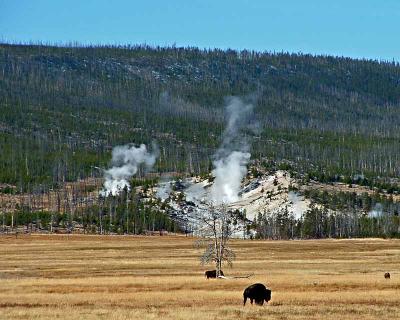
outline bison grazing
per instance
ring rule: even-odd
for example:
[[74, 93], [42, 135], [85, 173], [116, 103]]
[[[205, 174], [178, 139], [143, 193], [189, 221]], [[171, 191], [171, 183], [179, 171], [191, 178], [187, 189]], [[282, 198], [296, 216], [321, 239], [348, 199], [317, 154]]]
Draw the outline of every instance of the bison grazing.
[[388, 272], [387, 271], [384, 275], [385, 279], [390, 279], [390, 273]]
[[[211, 271], [207, 271], [205, 272], [205, 276], [207, 279], [212, 278], [216, 278], [217, 276], [217, 271], [215, 270], [209, 270]], [[222, 276], [224, 276], [224, 274], [222, 270], [220, 272], [221, 277]]]
[[244, 300], [244, 305], [246, 304], [247, 298], [249, 298], [251, 303], [252, 305], [253, 303], [253, 299], [257, 305], [262, 305], [264, 304], [264, 300], [268, 303], [271, 299], [271, 290], [267, 289], [264, 285], [260, 283], [257, 283], [250, 286], [245, 289], [243, 294]]

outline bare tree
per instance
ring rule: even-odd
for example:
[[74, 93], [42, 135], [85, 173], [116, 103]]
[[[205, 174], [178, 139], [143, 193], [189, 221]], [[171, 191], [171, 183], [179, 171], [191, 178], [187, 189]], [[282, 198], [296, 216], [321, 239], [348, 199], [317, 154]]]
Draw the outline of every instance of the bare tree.
[[222, 266], [226, 263], [231, 267], [236, 254], [228, 245], [229, 240], [233, 237], [242, 235], [245, 228], [245, 217], [240, 211], [230, 211], [225, 204], [218, 206], [211, 206], [210, 210], [206, 210], [199, 215], [198, 220], [200, 227], [199, 234], [203, 237], [195, 242], [198, 247], [206, 247], [200, 258], [201, 265], [212, 263], [215, 263], [218, 278], [221, 274]]

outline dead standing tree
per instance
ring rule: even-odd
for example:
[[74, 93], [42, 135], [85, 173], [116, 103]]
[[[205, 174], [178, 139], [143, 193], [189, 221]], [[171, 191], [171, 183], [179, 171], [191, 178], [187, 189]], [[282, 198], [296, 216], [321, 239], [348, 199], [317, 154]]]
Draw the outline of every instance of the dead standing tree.
[[245, 224], [245, 216], [237, 210], [233, 212], [228, 210], [225, 204], [218, 206], [211, 206], [209, 210], [202, 212], [198, 218], [198, 222], [200, 226], [199, 233], [202, 237], [201, 239], [196, 241], [196, 246], [206, 248], [200, 259], [201, 264], [215, 263], [216, 269], [216, 275], [218, 278], [221, 274], [222, 266], [226, 263], [231, 267], [236, 254], [228, 245], [229, 240], [236, 235], [242, 234]]

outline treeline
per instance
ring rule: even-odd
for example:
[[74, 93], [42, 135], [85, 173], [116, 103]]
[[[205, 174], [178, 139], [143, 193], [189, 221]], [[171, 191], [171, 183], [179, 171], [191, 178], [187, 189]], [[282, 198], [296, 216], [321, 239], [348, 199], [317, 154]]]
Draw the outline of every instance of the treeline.
[[65, 212], [53, 211], [32, 211], [28, 206], [14, 212], [2, 213], [0, 216], [0, 229], [1, 233], [32, 232], [65, 233], [108, 234], [144, 234], [156, 232], [181, 232], [181, 226], [170, 218], [165, 210], [161, 209], [157, 201], [148, 201], [142, 198], [140, 193], [123, 191], [119, 196], [110, 196], [106, 198], [100, 198], [96, 205], [80, 209], [74, 208]]
[[400, 238], [400, 204], [393, 201], [393, 198], [384, 196], [377, 194], [371, 196], [366, 193], [359, 195], [352, 193], [341, 192], [335, 193], [329, 193], [325, 191], [312, 190], [305, 193], [304, 195], [312, 200], [312, 206], [301, 217], [297, 217], [285, 207], [273, 212], [260, 212], [249, 227], [255, 231], [256, 238], [269, 239], [304, 239], [329, 238], [383, 237], [388, 238], [393, 237]]

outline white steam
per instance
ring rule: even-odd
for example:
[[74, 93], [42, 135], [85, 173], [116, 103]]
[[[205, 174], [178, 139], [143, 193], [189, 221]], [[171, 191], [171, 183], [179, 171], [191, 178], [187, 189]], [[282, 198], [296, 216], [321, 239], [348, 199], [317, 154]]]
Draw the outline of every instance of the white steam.
[[373, 218], [378, 218], [382, 216], [383, 214], [383, 208], [382, 204], [378, 203], [377, 202], [372, 210], [368, 212], [368, 217]]
[[290, 191], [288, 193], [288, 202], [291, 204], [290, 211], [293, 215], [295, 219], [299, 220], [306, 213], [309, 208], [308, 203], [303, 199], [305, 198], [296, 192]]
[[130, 186], [129, 182], [130, 178], [136, 174], [140, 165], [144, 164], [147, 168], [151, 168], [154, 164], [156, 159], [156, 155], [149, 152], [144, 144], [141, 144], [138, 148], [133, 145], [116, 146], [112, 152], [111, 168], [105, 171], [105, 180], [103, 188], [100, 192], [101, 196], [117, 195], [124, 189], [130, 190]]
[[214, 183], [210, 189], [210, 195], [212, 202], [216, 204], [227, 203], [231, 203], [238, 200], [238, 194], [240, 190], [241, 182], [247, 172], [247, 165], [250, 159], [249, 146], [246, 137], [243, 133], [243, 129], [250, 127], [250, 119], [253, 109], [253, 105], [244, 103], [242, 100], [236, 97], [231, 97], [228, 101], [226, 112], [228, 117], [227, 126], [224, 132], [222, 144], [214, 156], [215, 160], [213, 162], [214, 167], [212, 174], [215, 178]]
[[186, 200], [189, 201], [195, 202], [199, 201], [203, 202], [206, 201], [207, 195], [207, 191], [205, 187], [208, 186], [208, 180], [199, 183], [195, 183], [189, 186], [185, 191], [186, 196]]
[[250, 158], [250, 154], [245, 152], [234, 151], [227, 156], [227, 157], [213, 161], [215, 168], [212, 173], [215, 177], [214, 183], [211, 188], [211, 198], [213, 202], [217, 204], [222, 203], [231, 203], [237, 201], [242, 179], [246, 175], [247, 171], [246, 166]]
[[156, 193], [156, 197], [162, 200], [166, 200], [169, 197], [172, 190], [172, 181], [168, 180], [166, 179], [168, 178], [164, 178], [163, 181], [158, 184], [157, 192]]

